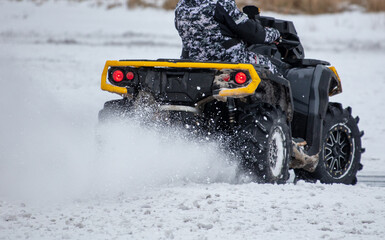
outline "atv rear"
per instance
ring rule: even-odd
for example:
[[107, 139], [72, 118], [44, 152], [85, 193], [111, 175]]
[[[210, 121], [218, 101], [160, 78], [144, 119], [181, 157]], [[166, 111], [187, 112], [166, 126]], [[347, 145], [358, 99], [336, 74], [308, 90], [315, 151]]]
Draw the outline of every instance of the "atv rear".
[[122, 95], [124, 99], [107, 102], [99, 114], [100, 121], [104, 121], [112, 116], [127, 116], [136, 105], [151, 105], [158, 114], [164, 116], [162, 120], [174, 123], [179, 123], [192, 129], [196, 129], [207, 136], [226, 136], [224, 141], [228, 143], [228, 150], [239, 156], [240, 162], [243, 170], [257, 177], [260, 182], [284, 183], [288, 178], [288, 167], [291, 155], [291, 140], [290, 123], [293, 116], [293, 108], [289, 82], [283, 78], [271, 74], [269, 70], [264, 67], [250, 64], [240, 64], [205, 62], [186, 62], [178, 60], [136, 61], [123, 60], [125, 61], [107, 61], [102, 77], [102, 89]]

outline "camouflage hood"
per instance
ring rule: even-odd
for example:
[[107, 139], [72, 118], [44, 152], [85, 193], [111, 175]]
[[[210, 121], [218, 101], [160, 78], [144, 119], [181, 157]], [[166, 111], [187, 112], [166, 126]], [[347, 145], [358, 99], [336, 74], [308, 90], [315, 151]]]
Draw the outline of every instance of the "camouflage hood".
[[215, 3], [218, 1], [216, 0], [179, 0], [178, 5], [180, 4], [184, 4], [187, 7], [196, 7], [201, 5], [207, 2], [211, 2]]

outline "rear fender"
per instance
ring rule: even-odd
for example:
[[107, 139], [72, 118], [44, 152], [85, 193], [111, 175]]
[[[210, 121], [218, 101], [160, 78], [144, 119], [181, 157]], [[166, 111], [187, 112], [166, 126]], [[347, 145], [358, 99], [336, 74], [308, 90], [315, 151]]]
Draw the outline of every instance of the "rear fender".
[[288, 80], [270, 73], [270, 72], [266, 71], [267, 74], [260, 74], [262, 79], [260, 84], [253, 97], [256, 102], [265, 102], [270, 104], [273, 106], [279, 106], [285, 113], [287, 117], [288, 122], [291, 122], [293, 118], [294, 108], [292, 95], [290, 83]]
[[308, 152], [311, 155], [317, 154], [320, 150], [322, 143], [323, 122], [325, 117], [329, 100], [329, 96], [332, 96], [342, 92], [341, 82], [334, 67], [328, 67], [320, 64], [314, 67], [298, 68], [290, 70], [288, 74], [288, 78], [291, 83], [293, 95], [294, 107], [294, 116], [292, 124], [293, 137], [296, 137], [305, 139], [309, 147]]

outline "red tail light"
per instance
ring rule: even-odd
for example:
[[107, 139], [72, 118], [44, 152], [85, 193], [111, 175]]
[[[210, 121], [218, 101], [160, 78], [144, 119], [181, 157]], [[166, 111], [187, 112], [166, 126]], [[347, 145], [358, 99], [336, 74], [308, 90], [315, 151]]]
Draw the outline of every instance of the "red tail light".
[[242, 72], [238, 72], [235, 77], [235, 79], [236, 83], [240, 84], [244, 84], [247, 80], [247, 78], [246, 74]]
[[126, 74], [126, 78], [129, 80], [133, 80], [135, 75], [134, 74], [133, 72], [129, 72]]
[[114, 81], [117, 82], [121, 82], [123, 80], [124, 76], [123, 72], [119, 70], [115, 70], [112, 75]]

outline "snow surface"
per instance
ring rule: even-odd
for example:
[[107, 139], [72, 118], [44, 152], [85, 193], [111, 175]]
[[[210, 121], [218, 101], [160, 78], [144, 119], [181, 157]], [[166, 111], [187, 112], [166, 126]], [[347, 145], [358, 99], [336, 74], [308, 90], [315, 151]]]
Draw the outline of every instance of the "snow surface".
[[[355, 186], [311, 184], [302, 182], [284, 185], [234, 184], [235, 167], [217, 143], [192, 140], [185, 133], [171, 128], [155, 129], [141, 125], [138, 118], [126, 123], [117, 123], [97, 128], [97, 114], [105, 101], [119, 97], [100, 90], [100, 76], [106, 59], [134, 59], [179, 58], [181, 44], [173, 23], [173, 12], [150, 9], [128, 10], [120, 7], [110, 10], [90, 6], [89, 2], [79, 3], [50, 2], [39, 6], [30, 2], [0, 1], [0, 239], [311, 239], [385, 239], [385, 188], [368, 186], [360, 182]], [[308, 16], [287, 16], [269, 13], [275, 17], [293, 20], [305, 47], [307, 58], [317, 58], [329, 61], [336, 67], [343, 82], [344, 93], [333, 98], [353, 107], [353, 114], [361, 117], [360, 127], [366, 132], [362, 143], [367, 150], [362, 160], [365, 166], [360, 175], [385, 175], [385, 158], [383, 153], [385, 128], [384, 122], [385, 82], [385, 13], [372, 14], [351, 12], [332, 15]]]

